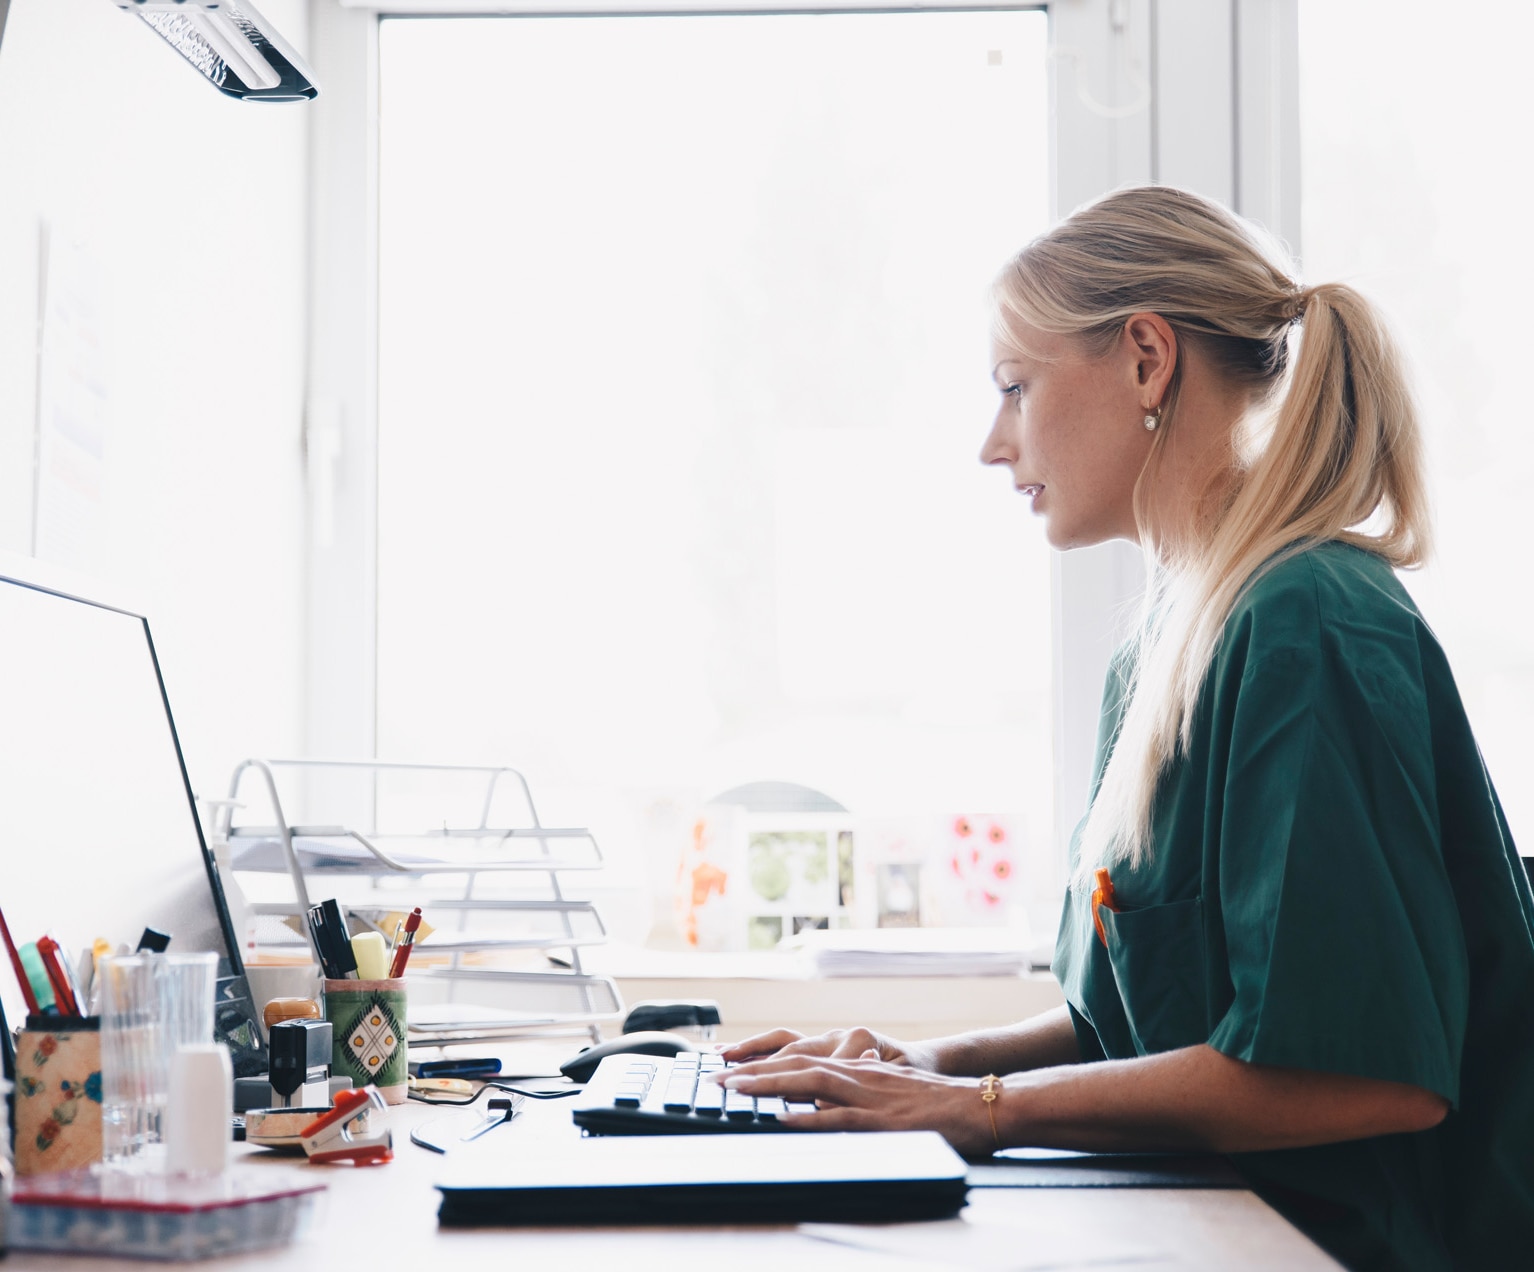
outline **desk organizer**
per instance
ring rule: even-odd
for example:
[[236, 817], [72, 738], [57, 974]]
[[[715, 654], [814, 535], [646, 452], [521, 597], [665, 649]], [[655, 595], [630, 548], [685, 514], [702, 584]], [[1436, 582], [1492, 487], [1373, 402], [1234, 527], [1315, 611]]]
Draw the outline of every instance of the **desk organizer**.
[[584, 971], [582, 949], [606, 941], [606, 929], [592, 900], [569, 896], [570, 879], [602, 870], [603, 856], [590, 829], [544, 825], [524, 774], [505, 766], [251, 758], [234, 768], [227, 799], [218, 803], [210, 841], [250, 924], [242, 937], [248, 963], [278, 965], [318, 961], [302, 920], [314, 895], [335, 897], [353, 934], [375, 930], [392, 941], [399, 918], [420, 905], [432, 930], [413, 948], [407, 975], [420, 985], [409, 1041], [421, 1046], [532, 1036], [600, 1039], [600, 1022], [622, 1017], [623, 1003], [613, 979]]
[[306, 1181], [292, 1173], [258, 1169], [205, 1177], [156, 1175], [118, 1172], [94, 1168], [18, 1181], [12, 1199], [10, 1249], [119, 1256], [158, 1260], [194, 1260], [267, 1248], [293, 1241], [309, 1227], [326, 1184]]
[[75, 1169], [101, 1160], [103, 1148], [101, 1056], [99, 1022], [95, 1017], [52, 1020], [32, 1015], [16, 1044], [15, 1121], [15, 1171], [21, 1177]]

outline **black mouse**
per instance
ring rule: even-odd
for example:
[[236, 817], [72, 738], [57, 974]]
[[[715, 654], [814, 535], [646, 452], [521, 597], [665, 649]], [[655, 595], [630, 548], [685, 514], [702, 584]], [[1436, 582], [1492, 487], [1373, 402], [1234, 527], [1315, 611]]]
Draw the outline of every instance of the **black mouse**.
[[602, 1060], [610, 1055], [637, 1054], [669, 1057], [679, 1053], [700, 1051], [699, 1047], [675, 1033], [660, 1031], [638, 1031], [624, 1034], [584, 1049], [560, 1066], [561, 1073], [574, 1082], [584, 1084], [588, 1081]]

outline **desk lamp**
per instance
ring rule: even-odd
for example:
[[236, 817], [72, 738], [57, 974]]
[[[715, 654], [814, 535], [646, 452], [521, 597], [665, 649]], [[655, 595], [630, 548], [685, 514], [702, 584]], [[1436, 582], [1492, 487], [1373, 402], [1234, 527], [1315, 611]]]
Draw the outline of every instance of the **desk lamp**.
[[298, 101], [315, 97], [318, 91], [303, 60], [247, 0], [112, 0], [120, 9], [137, 14], [220, 91], [235, 98], [260, 101]]
[[[112, 0], [119, 8], [136, 13], [220, 91], [238, 99], [268, 101], [298, 101], [315, 98], [318, 92], [306, 63], [247, 0]], [[10, 0], [0, 0], [0, 44], [3, 40]]]

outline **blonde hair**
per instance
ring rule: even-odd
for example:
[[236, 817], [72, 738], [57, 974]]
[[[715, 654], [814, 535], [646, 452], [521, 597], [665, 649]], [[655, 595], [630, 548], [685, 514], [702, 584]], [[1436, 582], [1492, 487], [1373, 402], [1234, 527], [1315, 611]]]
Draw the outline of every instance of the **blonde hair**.
[[[996, 333], [1002, 343], [1024, 348], [1019, 325], [1080, 340], [1089, 357], [1107, 353], [1133, 313], [1157, 313], [1229, 383], [1246, 386], [1258, 411], [1232, 425], [1231, 462], [1234, 480], [1215, 506], [1204, 508], [1190, 541], [1166, 545], [1151, 566], [1145, 613], [1129, 665], [1128, 702], [1082, 835], [1077, 878], [1117, 861], [1142, 862], [1149, 851], [1156, 789], [1165, 768], [1188, 746], [1199, 693], [1233, 606], [1262, 569], [1311, 543], [1340, 540], [1374, 552], [1398, 569], [1420, 564], [1428, 551], [1429, 527], [1417, 413], [1398, 352], [1378, 312], [1363, 296], [1341, 283], [1302, 288], [1292, 279], [1277, 248], [1257, 229], [1211, 200], [1170, 187], [1120, 189], [1082, 208], [1027, 246], [1003, 271], [994, 286]], [[1162, 420], [1134, 491], [1134, 511], [1144, 544], [1154, 541], [1146, 492], [1153, 489], [1166, 437], [1176, 431], [1176, 401], [1184, 361], [1180, 357], [1162, 404]]]

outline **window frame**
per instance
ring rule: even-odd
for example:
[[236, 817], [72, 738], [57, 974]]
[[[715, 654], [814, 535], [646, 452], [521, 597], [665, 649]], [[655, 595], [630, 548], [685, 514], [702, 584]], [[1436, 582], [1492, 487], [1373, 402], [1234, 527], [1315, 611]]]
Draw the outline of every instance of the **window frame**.
[[[375, 758], [377, 731], [378, 30], [382, 16], [510, 15], [592, 16], [932, 9], [1044, 9], [1050, 22], [1051, 212], [1053, 218], [1108, 190], [1131, 183], [1163, 182], [1195, 189], [1266, 225], [1297, 254], [1299, 247], [1298, 0], [1037, 0], [1028, 4], [968, 0], [624, 0], [524, 3], [502, 0], [323, 0], [310, 6], [310, 60], [323, 91], [311, 107], [309, 373], [304, 428], [307, 499], [305, 751], [313, 757]], [[1034, 862], [1041, 894], [1056, 895], [1063, 885], [1069, 837], [1087, 801], [1103, 675], [1144, 580], [1140, 554], [1128, 544], [1114, 543], [1053, 557], [1055, 841], [1048, 861]], [[349, 794], [367, 811], [371, 795], [361, 788]]]

